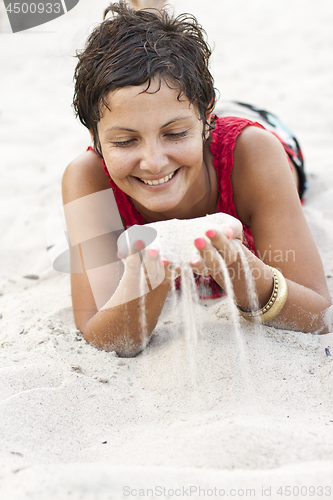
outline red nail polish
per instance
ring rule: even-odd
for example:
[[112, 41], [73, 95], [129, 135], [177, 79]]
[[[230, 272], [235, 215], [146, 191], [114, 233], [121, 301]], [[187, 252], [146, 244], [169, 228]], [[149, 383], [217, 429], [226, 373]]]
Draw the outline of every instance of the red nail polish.
[[197, 248], [200, 249], [206, 248], [205, 247], [206, 243], [204, 239], [202, 238], [197, 238], [196, 240], [195, 238], [195, 243]]
[[145, 245], [143, 241], [141, 240], [137, 240], [136, 242], [135, 240], [134, 246], [135, 250], [140, 251], [144, 249]]
[[151, 248], [147, 250], [149, 251], [148, 252], [149, 256], [154, 257], [155, 257], [159, 254], [159, 250]]
[[229, 227], [228, 230], [228, 239], [231, 239], [233, 237], [234, 233], [233, 229]]
[[160, 259], [160, 261], [163, 266], [167, 266], [169, 262], [166, 260]]
[[198, 266], [196, 265], [200, 264], [201, 260], [199, 258], [195, 260], [190, 261], [192, 262], [190, 263], [195, 266]]
[[206, 235], [210, 238], [214, 238], [216, 235], [216, 231], [212, 229], [207, 231], [206, 230]]

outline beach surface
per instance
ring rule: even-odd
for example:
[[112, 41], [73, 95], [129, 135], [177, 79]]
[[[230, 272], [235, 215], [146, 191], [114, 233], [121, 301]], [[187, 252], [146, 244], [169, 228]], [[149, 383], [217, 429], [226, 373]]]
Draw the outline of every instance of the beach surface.
[[[61, 176], [67, 164], [90, 145], [89, 133], [75, 120], [71, 106], [75, 50], [82, 47], [93, 26], [101, 20], [106, 1], [83, 0], [65, 16], [25, 32], [12, 34], [3, 5], [0, 1], [0, 230], [0, 500], [94, 499], [204, 497], [333, 498], [333, 333], [319, 336], [255, 326], [242, 320], [240, 334], [236, 333], [226, 299], [197, 306], [198, 343], [195, 349], [185, 338], [183, 309], [169, 298], [148, 347], [134, 359], [123, 359], [88, 345], [76, 329], [72, 315], [69, 275], [52, 269], [44, 229], [46, 218], [61, 206]], [[321, 255], [331, 296], [333, 296], [333, 6], [332, 0], [278, 0], [210, 0], [172, 0], [176, 13], [192, 12], [205, 28], [214, 51], [212, 69], [220, 95], [219, 109], [225, 99], [253, 103], [280, 116], [296, 134], [304, 151], [309, 184], [304, 210]]]

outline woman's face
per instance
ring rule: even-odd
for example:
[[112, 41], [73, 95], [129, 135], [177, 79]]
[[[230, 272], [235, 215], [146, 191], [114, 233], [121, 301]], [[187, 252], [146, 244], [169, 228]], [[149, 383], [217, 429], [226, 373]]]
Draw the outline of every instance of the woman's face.
[[159, 89], [159, 81], [153, 80], [148, 92], [141, 93], [148, 85], [125, 87], [110, 93], [107, 101], [110, 109], [104, 108], [102, 118], [98, 124], [98, 131], [104, 160], [111, 177], [118, 187], [133, 199], [138, 207], [142, 206], [153, 212], [172, 213], [184, 209], [184, 204], [188, 203], [199, 188], [200, 178], [199, 174], [203, 166], [203, 125], [198, 111], [184, 95], [178, 100], [178, 90], [170, 89], [163, 80]]

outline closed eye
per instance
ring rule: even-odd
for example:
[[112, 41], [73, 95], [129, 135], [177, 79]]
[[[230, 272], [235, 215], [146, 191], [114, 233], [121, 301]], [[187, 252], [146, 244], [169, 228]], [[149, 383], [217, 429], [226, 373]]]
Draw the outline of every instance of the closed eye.
[[131, 140], [117, 142], [113, 142], [113, 146], [114, 145], [117, 147], [125, 147], [130, 145], [136, 140], [134, 139], [129, 139]]
[[[136, 139], [132, 138], [134, 139], [132, 139], [125, 141], [119, 141], [113, 142], [113, 145], [117, 147], [124, 147], [129, 146], [134, 143]], [[164, 134], [171, 139], [175, 139], [176, 140], [182, 138], [186, 136], [188, 131], [187, 130], [182, 132], [176, 133], [174, 133]]]
[[187, 130], [179, 133], [172, 133], [166, 134], [166, 136], [171, 138], [172, 139], [178, 139], [186, 136], [188, 131]]

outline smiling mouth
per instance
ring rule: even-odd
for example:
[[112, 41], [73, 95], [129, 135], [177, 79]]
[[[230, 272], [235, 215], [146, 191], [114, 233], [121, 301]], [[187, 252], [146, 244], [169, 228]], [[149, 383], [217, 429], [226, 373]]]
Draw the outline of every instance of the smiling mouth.
[[143, 183], [147, 185], [160, 185], [165, 183], [172, 179], [178, 171], [180, 169], [177, 169], [177, 170], [161, 179], [157, 180], [145, 180], [137, 177], [138, 180]]

